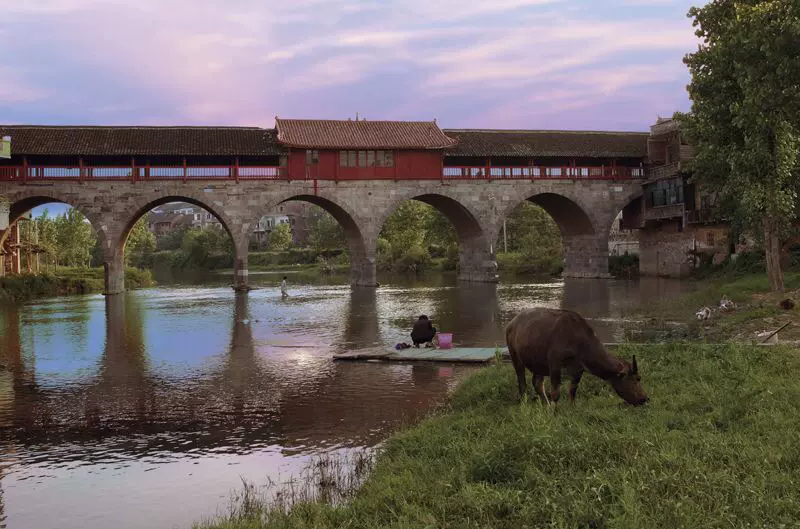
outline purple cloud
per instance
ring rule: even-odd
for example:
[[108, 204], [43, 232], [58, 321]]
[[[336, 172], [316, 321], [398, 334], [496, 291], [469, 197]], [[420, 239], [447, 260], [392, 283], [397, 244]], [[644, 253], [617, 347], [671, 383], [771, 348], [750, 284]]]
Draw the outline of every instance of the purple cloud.
[[252, 0], [18, 0], [5, 7], [0, 34], [7, 46], [4, 64], [0, 69], [0, 122], [116, 124], [217, 124], [273, 126], [273, 116], [343, 118], [360, 114], [372, 119], [438, 119], [443, 127], [645, 129], [656, 117], [689, 107], [684, 88], [689, 76], [680, 59], [697, 45], [686, 12], [692, 3], [657, 0], [590, 1], [526, 0], [393, 0], [385, 1], [321, 0], [268, 1]]

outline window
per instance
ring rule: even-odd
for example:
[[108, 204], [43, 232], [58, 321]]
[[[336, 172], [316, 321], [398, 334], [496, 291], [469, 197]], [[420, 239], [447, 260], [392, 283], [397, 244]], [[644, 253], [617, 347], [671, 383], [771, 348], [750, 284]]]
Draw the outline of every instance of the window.
[[679, 204], [684, 204], [683, 182], [681, 178], [674, 179], [662, 180], [648, 186], [645, 195], [647, 197], [648, 207], [656, 207]]
[[708, 246], [713, 247], [715, 244], [715, 233], [712, 231], [708, 231], [706, 235], [706, 241]]
[[371, 151], [340, 151], [340, 167], [394, 167], [393, 151]]
[[319, 150], [306, 150], [306, 165], [315, 165], [319, 163]]

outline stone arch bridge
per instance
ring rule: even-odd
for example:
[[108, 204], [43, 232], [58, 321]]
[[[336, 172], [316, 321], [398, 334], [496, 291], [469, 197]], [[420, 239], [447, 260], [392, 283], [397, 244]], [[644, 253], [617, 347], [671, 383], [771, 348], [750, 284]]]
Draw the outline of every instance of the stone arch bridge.
[[[648, 159], [648, 133], [631, 132], [441, 130], [435, 122], [276, 119], [275, 129], [248, 127], [108, 127], [0, 126], [0, 135], [11, 137], [11, 158], [0, 162], [0, 194], [9, 204], [12, 223], [32, 208], [50, 202], [63, 202], [80, 210], [94, 227], [103, 249], [106, 272], [106, 294], [124, 291], [124, 249], [129, 231], [139, 218], [154, 207], [170, 202], [185, 201], [205, 208], [219, 220], [235, 241], [235, 288], [247, 289], [247, 243], [261, 216], [288, 200], [303, 200], [323, 207], [342, 225], [350, 247], [352, 285], [376, 285], [376, 241], [386, 219], [403, 201], [416, 199], [435, 207], [453, 223], [460, 242], [460, 279], [470, 281], [496, 281], [495, 244], [505, 218], [525, 199], [544, 207], [561, 229], [565, 250], [565, 276], [604, 277], [608, 272], [608, 233], [620, 209], [635, 219]], [[0, 255], [10, 231], [0, 232]]]
[[106, 294], [124, 292], [124, 248], [129, 231], [138, 219], [154, 207], [169, 202], [184, 201], [203, 207], [217, 217], [233, 239], [236, 253], [234, 286], [245, 290], [248, 284], [247, 259], [249, 237], [262, 215], [284, 201], [299, 200], [316, 204], [330, 213], [344, 228], [351, 256], [351, 284], [359, 286], [376, 286], [376, 241], [386, 218], [404, 201], [414, 199], [427, 203], [442, 212], [454, 225], [460, 242], [460, 280], [487, 282], [496, 281], [497, 271], [494, 246], [506, 217], [525, 199], [538, 204], [550, 214], [561, 230], [564, 244], [566, 277], [606, 277], [608, 273], [608, 236], [612, 223], [621, 210], [636, 201], [641, 194], [641, 183], [636, 180], [519, 179], [515, 180], [346, 180], [202, 181], [80, 181], [0, 182], [0, 192], [9, 202], [9, 219], [12, 223], [31, 208], [50, 202], [62, 202], [78, 209], [94, 227], [103, 248], [106, 273]]

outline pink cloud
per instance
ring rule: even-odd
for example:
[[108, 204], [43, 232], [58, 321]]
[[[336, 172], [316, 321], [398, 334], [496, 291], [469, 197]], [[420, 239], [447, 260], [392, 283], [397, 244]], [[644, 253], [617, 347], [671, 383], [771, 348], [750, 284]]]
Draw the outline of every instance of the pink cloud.
[[[573, 111], [587, 105], [600, 104], [632, 92], [635, 86], [673, 84], [685, 71], [680, 59], [696, 42], [687, 18], [652, 16], [653, 5], [628, 8], [634, 15], [639, 9], [648, 16], [624, 20], [559, 0], [398, 0], [378, 1], [328, 0], [15, 0], [5, 11], [11, 14], [3, 24], [26, 39], [44, 35], [41, 46], [49, 46], [38, 69], [48, 73], [60, 67], [77, 88], [67, 85], [56, 93], [47, 89], [51, 77], [27, 75], [25, 56], [0, 70], [0, 101], [21, 102], [43, 99], [52, 103], [53, 108], [75, 106], [81, 83], [109, 84], [106, 101], [86, 111], [135, 123], [219, 123], [271, 125], [271, 116], [304, 113], [306, 93], [322, 99], [330, 114], [351, 115], [355, 109], [339, 107], [353, 87], [366, 87], [377, 96], [392, 91], [392, 108], [370, 108], [377, 120], [377, 111], [400, 119], [405, 111], [416, 116], [442, 115], [442, 106], [464, 108], [460, 119], [472, 120], [473, 109], [494, 123], [506, 116], [532, 115], [524, 105], [547, 105], [551, 112]], [[115, 83], [128, 88], [124, 96], [113, 93]], [[23, 41], [18, 49], [29, 49]]]

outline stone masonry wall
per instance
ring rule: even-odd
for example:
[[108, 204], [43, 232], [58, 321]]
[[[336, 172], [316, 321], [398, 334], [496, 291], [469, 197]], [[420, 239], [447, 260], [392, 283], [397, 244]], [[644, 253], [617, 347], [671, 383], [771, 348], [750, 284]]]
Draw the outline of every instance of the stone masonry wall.
[[693, 233], [689, 231], [678, 232], [679, 219], [668, 223], [664, 223], [658, 228], [640, 229], [639, 239], [640, 274], [645, 276], [684, 277], [690, 273], [691, 267], [688, 260], [689, 254], [693, 247], [694, 237]]
[[231, 234], [236, 250], [234, 286], [247, 287], [247, 254], [249, 237], [261, 216], [286, 200], [303, 200], [322, 206], [342, 224], [350, 246], [351, 262], [351, 282], [355, 285], [375, 285], [375, 254], [377, 237], [387, 217], [405, 200], [418, 198], [434, 205], [452, 221], [461, 240], [461, 280], [493, 282], [497, 280], [494, 245], [505, 217], [527, 198], [555, 196], [566, 198], [542, 203], [558, 204], [559, 210], [550, 212], [554, 218], [569, 220], [562, 227], [565, 243], [566, 274], [581, 277], [603, 277], [607, 275], [608, 232], [614, 219], [622, 208], [642, 193], [639, 181], [573, 181], [557, 180], [405, 181], [375, 180], [337, 181], [149, 181], [145, 182], [111, 181], [13, 183], [0, 181], [0, 193], [10, 200], [12, 217], [39, 204], [56, 201], [69, 204], [79, 209], [95, 227], [104, 250], [108, 294], [123, 291], [123, 247], [128, 231], [139, 217], [157, 205], [174, 201], [183, 201], [202, 206], [214, 214]]

